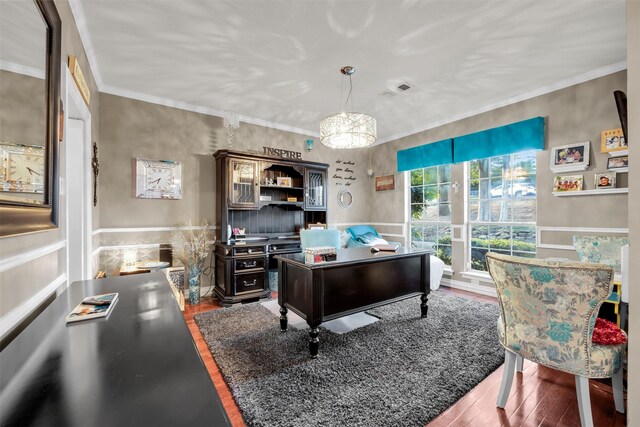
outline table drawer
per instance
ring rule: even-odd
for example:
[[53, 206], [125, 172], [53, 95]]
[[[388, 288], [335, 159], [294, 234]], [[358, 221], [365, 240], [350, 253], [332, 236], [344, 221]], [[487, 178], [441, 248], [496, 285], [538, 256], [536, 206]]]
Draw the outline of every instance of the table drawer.
[[235, 294], [239, 294], [252, 291], [260, 290], [264, 289], [265, 279], [265, 272], [257, 272], [259, 273], [239, 274], [234, 277], [235, 285]]
[[248, 247], [234, 247], [233, 250], [233, 255], [235, 256], [252, 255], [264, 255], [265, 251], [265, 250], [264, 246], [252, 246]]
[[258, 258], [247, 258], [235, 259], [235, 269], [237, 273], [244, 270], [255, 269], [259, 269], [264, 270], [265, 264], [265, 257], [260, 257]]

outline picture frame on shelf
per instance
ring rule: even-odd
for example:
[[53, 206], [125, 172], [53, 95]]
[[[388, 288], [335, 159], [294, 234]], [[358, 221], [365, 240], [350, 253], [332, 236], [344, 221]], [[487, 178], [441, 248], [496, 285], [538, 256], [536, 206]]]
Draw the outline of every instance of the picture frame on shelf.
[[616, 188], [616, 172], [606, 172], [604, 173], [596, 173], [594, 181], [594, 188], [599, 189], [603, 189]]
[[550, 168], [553, 172], [557, 173], [579, 171], [583, 171], [588, 168], [590, 159], [590, 141], [585, 141], [572, 144], [554, 147], [551, 148], [550, 162]]
[[375, 176], [375, 191], [384, 191], [395, 190], [395, 177], [394, 173], [389, 175], [381, 176]]
[[289, 187], [293, 186], [292, 185], [292, 181], [290, 177], [277, 177], [277, 181], [276, 182], [278, 186]]
[[611, 153], [619, 151], [623, 151], [628, 150], [627, 142], [625, 140], [622, 128], [613, 129], [602, 131], [601, 136], [601, 153]]
[[553, 192], [575, 192], [583, 190], [584, 179], [584, 175], [559, 175], [554, 178]]
[[625, 156], [609, 157], [607, 161], [607, 169], [611, 171], [622, 172], [628, 172], [628, 155], [623, 155]]

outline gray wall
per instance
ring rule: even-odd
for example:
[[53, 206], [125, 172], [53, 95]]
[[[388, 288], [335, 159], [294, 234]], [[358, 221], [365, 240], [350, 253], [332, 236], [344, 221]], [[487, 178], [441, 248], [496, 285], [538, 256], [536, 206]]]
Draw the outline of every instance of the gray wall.
[[[396, 151], [403, 149], [511, 123], [537, 116], [545, 116], [547, 134], [546, 149], [537, 153], [537, 225], [561, 227], [600, 227], [627, 228], [627, 195], [599, 195], [579, 197], [556, 197], [552, 195], [554, 173], [549, 168], [549, 148], [584, 141], [591, 141], [591, 161], [587, 172], [574, 172], [585, 176], [585, 189], [594, 189], [594, 173], [606, 171], [607, 154], [600, 153], [600, 134], [602, 130], [620, 127], [612, 91], [626, 89], [626, 72], [623, 71], [451, 123], [378, 146], [373, 149], [373, 169], [388, 172], [396, 170]], [[398, 174], [398, 184], [395, 192], [376, 192], [370, 189], [369, 194], [376, 209], [372, 210], [370, 220], [374, 222], [404, 222], [404, 174]], [[464, 192], [462, 187], [457, 194], [452, 191], [452, 224], [464, 224]], [[464, 270], [464, 254], [463, 243], [454, 243], [454, 279], [461, 279], [457, 272]], [[559, 256], [569, 258], [576, 257], [573, 252], [542, 249], [537, 254], [542, 257]], [[464, 182], [463, 165], [452, 165], [452, 181]], [[571, 233], [565, 233], [557, 241], [547, 243], [571, 245]], [[618, 174], [618, 187], [626, 187], [628, 181], [626, 173]]]
[[[10, 259], [18, 259], [17, 265], [0, 273], [0, 319], [6, 320], [8, 314], [19, 312], [21, 308], [26, 307], [33, 303], [44, 301], [46, 295], [36, 299], [36, 295], [46, 288], [58, 278], [66, 276], [66, 248], [63, 247], [44, 256], [28, 261], [30, 252], [40, 250], [48, 246], [60, 243], [66, 244], [66, 230], [62, 226], [53, 230], [31, 234], [0, 238], [0, 261]], [[89, 65], [67, 0], [56, 0], [55, 4], [62, 20], [62, 62], [66, 65], [68, 56], [72, 54], [78, 57], [81, 66], [88, 85], [93, 95], [90, 110], [92, 114], [92, 136], [96, 141], [98, 136], [98, 106], [97, 87]], [[60, 224], [64, 224], [64, 197], [60, 199]], [[98, 224], [97, 211], [94, 211], [94, 226]], [[65, 281], [58, 288], [58, 292], [64, 289], [67, 285]], [[21, 263], [20, 259], [26, 260]]]
[[[640, 201], [640, 168], [630, 169], [629, 218], [630, 240], [630, 287], [629, 304], [630, 308], [628, 358], [628, 391], [627, 398], [628, 422], [629, 426], [640, 424], [640, 407], [632, 402], [640, 402], [640, 309], [640, 265], [637, 261], [640, 257]], [[629, 135], [629, 141], [640, 141], [640, 2], [633, 0], [627, 0], [627, 47], [628, 79], [627, 95], [628, 99]], [[640, 164], [640, 144], [630, 143], [630, 164]]]
[[[228, 147], [227, 133], [222, 118], [101, 93], [100, 98], [100, 154], [99, 203], [101, 228], [176, 227], [185, 225], [189, 221], [195, 225], [203, 222], [216, 223], [215, 210], [214, 151]], [[234, 136], [233, 150], [262, 153], [264, 146], [281, 148], [301, 152], [304, 160], [329, 163], [329, 224], [361, 222], [367, 219], [369, 214], [368, 197], [367, 150], [332, 150], [315, 141], [314, 149], [307, 153], [305, 140], [313, 137], [241, 122]], [[183, 166], [183, 200], [138, 199], [134, 197], [135, 174], [134, 161], [135, 157], [180, 161]], [[105, 248], [136, 243], [158, 243], [171, 241], [171, 232], [110, 232], [100, 233], [99, 245]], [[350, 187], [354, 196], [354, 203], [349, 209], [343, 209], [337, 206], [337, 192], [341, 188], [332, 177], [335, 172], [336, 160], [350, 160], [356, 163], [353, 168], [356, 179]], [[110, 272], [120, 260], [119, 249], [102, 251], [100, 268]]]

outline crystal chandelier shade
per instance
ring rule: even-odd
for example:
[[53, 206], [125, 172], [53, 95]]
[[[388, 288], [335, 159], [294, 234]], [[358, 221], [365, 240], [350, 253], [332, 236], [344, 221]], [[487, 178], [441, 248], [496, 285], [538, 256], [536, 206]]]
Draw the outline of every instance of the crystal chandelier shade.
[[[375, 142], [377, 137], [377, 123], [375, 118], [367, 114], [355, 112], [342, 112], [323, 118], [320, 123], [320, 139], [321, 143], [331, 148], [346, 149], [367, 147]], [[349, 76], [349, 91], [345, 104], [345, 108], [351, 98], [351, 106], [353, 110], [353, 103], [352, 92], [353, 88], [351, 76], [355, 73], [355, 68], [351, 66], [345, 66], [340, 70], [343, 76]]]
[[325, 145], [332, 148], [346, 149], [367, 147], [376, 141], [376, 119], [369, 115], [363, 113], [349, 112], [342, 112], [324, 118], [320, 123], [320, 134], [321, 142]]

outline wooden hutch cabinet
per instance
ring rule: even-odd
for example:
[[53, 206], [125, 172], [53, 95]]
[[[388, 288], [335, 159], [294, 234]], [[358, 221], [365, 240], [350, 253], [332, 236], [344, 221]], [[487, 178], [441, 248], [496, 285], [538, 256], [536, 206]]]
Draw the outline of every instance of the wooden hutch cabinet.
[[[277, 268], [277, 263], [271, 258], [277, 254], [300, 252], [299, 230], [310, 224], [327, 223], [327, 164], [280, 158], [221, 149], [214, 154], [216, 165], [216, 216], [220, 230], [221, 239], [215, 243], [215, 280], [214, 293], [224, 306], [270, 296], [269, 271]], [[229, 228], [245, 229], [245, 236], [241, 239], [229, 234]]]

